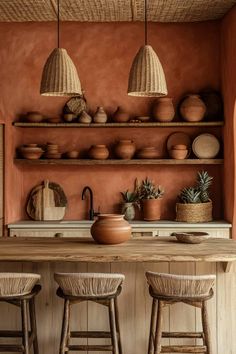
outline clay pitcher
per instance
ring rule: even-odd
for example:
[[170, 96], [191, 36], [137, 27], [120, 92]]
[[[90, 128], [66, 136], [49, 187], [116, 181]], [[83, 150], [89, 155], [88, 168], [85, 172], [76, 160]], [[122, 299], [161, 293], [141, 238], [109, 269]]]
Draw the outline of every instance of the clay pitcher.
[[132, 159], [133, 155], [134, 156], [136, 148], [135, 145], [132, 140], [120, 140], [116, 145], [114, 150], [116, 157], [120, 158], [121, 159]]
[[96, 123], [106, 123], [107, 119], [107, 115], [103, 107], [97, 107], [97, 109], [93, 118], [93, 122]]
[[175, 115], [175, 111], [174, 106], [172, 100], [172, 98], [164, 97], [163, 97], [156, 100], [153, 107], [153, 115], [154, 119], [160, 122], [168, 122], [172, 121]]
[[206, 112], [206, 107], [204, 103], [201, 99], [199, 95], [188, 95], [182, 102], [180, 106], [180, 113], [184, 120], [191, 122], [197, 122], [202, 120], [203, 119]]

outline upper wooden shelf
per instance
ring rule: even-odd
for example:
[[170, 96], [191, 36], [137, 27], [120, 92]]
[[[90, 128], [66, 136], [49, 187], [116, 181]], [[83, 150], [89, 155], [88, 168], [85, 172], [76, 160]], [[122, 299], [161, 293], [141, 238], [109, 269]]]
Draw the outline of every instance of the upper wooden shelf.
[[95, 123], [88, 124], [74, 123], [64, 123], [66, 122], [58, 123], [49, 123], [43, 122], [39, 123], [19, 122], [14, 122], [13, 125], [17, 127], [34, 128], [41, 128], [39, 127], [48, 128], [54, 127], [63, 128], [76, 128], [74, 127], [81, 128], [108, 128], [115, 127], [113, 128], [132, 127], [219, 127], [224, 125], [224, 121], [206, 122], [206, 121], [191, 123], [193, 122], [176, 122], [168, 122], [164, 123], [158, 122], [134, 123], [105, 123], [101, 124]]

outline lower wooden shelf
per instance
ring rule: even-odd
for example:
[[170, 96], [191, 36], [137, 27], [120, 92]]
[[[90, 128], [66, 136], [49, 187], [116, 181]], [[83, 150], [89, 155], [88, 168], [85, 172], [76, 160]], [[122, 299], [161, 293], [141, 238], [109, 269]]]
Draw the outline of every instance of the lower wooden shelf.
[[223, 164], [224, 159], [186, 159], [182, 160], [168, 159], [135, 159], [127, 160], [111, 159], [103, 160], [81, 159], [40, 159], [36, 160], [20, 159], [15, 158], [14, 162], [18, 164], [37, 165], [96, 165], [219, 165]]

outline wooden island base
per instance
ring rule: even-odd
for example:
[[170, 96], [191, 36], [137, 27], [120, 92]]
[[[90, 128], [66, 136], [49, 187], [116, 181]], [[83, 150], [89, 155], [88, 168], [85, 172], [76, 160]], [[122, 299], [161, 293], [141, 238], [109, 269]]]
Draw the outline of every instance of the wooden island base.
[[[190, 261], [181, 262], [153, 261], [147, 262], [135, 261], [127, 262], [121, 261], [99, 262], [84, 262], [75, 261], [70, 262], [61, 260], [55, 261], [37, 261], [37, 255], [34, 262], [20, 261], [16, 262], [6, 261], [2, 258], [6, 241], [2, 241], [0, 245], [0, 271], [21, 272], [34, 272], [42, 275], [41, 283], [43, 288], [36, 300], [37, 318], [40, 353], [58, 354], [62, 317], [63, 301], [56, 294], [57, 286], [53, 277], [54, 272], [122, 272], [126, 277], [121, 294], [118, 299], [120, 314], [120, 320], [121, 332], [124, 354], [147, 354], [151, 309], [151, 300], [145, 278], [145, 271], [150, 270], [154, 271], [181, 274], [216, 274], [217, 278], [214, 290], [214, 298], [208, 301], [212, 339], [213, 354], [236, 354], [235, 332], [236, 324], [236, 273], [234, 267], [231, 272], [225, 273], [221, 262], [213, 261]], [[183, 304], [178, 304], [164, 308], [164, 330], [177, 332], [184, 331], [201, 331], [200, 323], [200, 310]], [[93, 303], [73, 305], [72, 320], [72, 330], [108, 330], [108, 316], [105, 308]], [[17, 329], [20, 325], [19, 309], [7, 304], [0, 304], [0, 308], [2, 321], [0, 321], [1, 329]], [[193, 344], [195, 339], [166, 339], [162, 340], [166, 345], [183, 344]], [[90, 339], [88, 344], [101, 343], [99, 339]], [[31, 245], [25, 246], [24, 254], [29, 254]], [[19, 245], [18, 252], [23, 254], [23, 249]], [[44, 252], [47, 252], [45, 240], [40, 240], [45, 245]], [[82, 339], [81, 344], [87, 344], [87, 340]], [[12, 252], [18, 251], [16, 245]], [[94, 256], [92, 248], [90, 257]], [[15, 239], [15, 243], [22, 241]], [[64, 257], [68, 251], [66, 247]], [[55, 242], [54, 253], [57, 246]], [[116, 246], [125, 248], [125, 244], [121, 246]], [[102, 246], [96, 246], [101, 250]], [[35, 246], [35, 254], [38, 252]], [[167, 250], [170, 246], [166, 244]], [[14, 238], [10, 242], [14, 243]], [[43, 248], [38, 251], [43, 252]]]

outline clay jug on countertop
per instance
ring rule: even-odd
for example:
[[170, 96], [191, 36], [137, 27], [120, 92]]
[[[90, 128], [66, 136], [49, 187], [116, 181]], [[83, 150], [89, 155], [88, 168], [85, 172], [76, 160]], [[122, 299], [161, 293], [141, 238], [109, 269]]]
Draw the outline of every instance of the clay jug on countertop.
[[175, 115], [175, 111], [174, 106], [172, 100], [172, 98], [164, 97], [160, 98], [159, 98], [154, 102], [153, 111], [153, 117], [156, 121], [163, 122], [168, 122], [172, 121]]
[[197, 122], [202, 120], [203, 119], [206, 112], [206, 107], [203, 101], [200, 97], [199, 95], [195, 94], [191, 95], [187, 95], [183, 100], [180, 105], [180, 113], [184, 120], [191, 122]]
[[134, 156], [136, 148], [134, 142], [131, 140], [120, 140], [116, 145], [114, 150], [116, 157], [120, 158], [121, 159], [132, 159], [133, 155]]
[[97, 109], [93, 118], [93, 122], [96, 123], [106, 123], [107, 119], [107, 115], [103, 107], [97, 107]]
[[113, 121], [117, 123], [123, 123], [128, 122], [130, 117], [129, 116], [129, 115], [123, 108], [119, 107], [117, 107], [117, 109], [114, 114], [112, 118]]
[[129, 223], [124, 219], [124, 215], [114, 214], [100, 214], [95, 222], [91, 228], [91, 234], [94, 240], [99, 243], [104, 244], [118, 244], [127, 241], [131, 236], [131, 227]]

